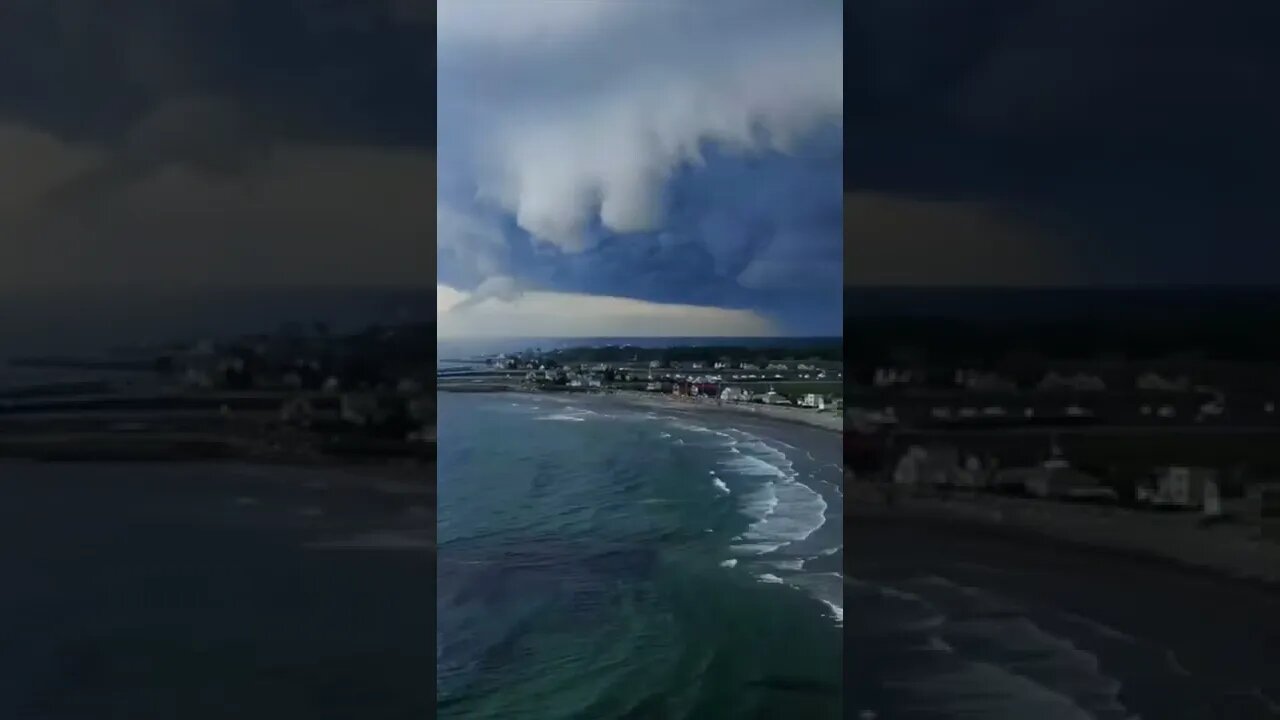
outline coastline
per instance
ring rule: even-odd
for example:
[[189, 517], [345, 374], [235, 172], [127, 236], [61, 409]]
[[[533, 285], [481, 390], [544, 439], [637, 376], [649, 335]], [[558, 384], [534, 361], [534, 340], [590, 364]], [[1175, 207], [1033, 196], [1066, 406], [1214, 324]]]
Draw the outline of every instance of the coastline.
[[581, 397], [600, 398], [611, 398], [633, 406], [650, 409], [677, 410], [701, 413], [753, 418], [805, 426], [843, 434], [844, 420], [842, 415], [792, 406], [773, 406], [751, 403], [730, 403], [717, 400], [701, 400], [641, 391], [612, 389], [599, 392], [586, 391], [551, 392], [533, 389], [517, 385], [453, 386], [446, 384], [438, 387], [438, 392], [461, 393], [508, 393], [540, 397], [565, 398]]
[[922, 494], [895, 487], [892, 501], [887, 503], [884, 484], [855, 481], [846, 483], [846, 517], [850, 523], [873, 524], [944, 524], [972, 531], [1000, 534], [1016, 540], [1029, 540], [1067, 545], [1181, 567], [1189, 571], [1215, 575], [1280, 591], [1280, 545], [1254, 538], [1246, 525], [1228, 522], [1204, 526], [1198, 514], [1144, 512], [1109, 506], [1074, 504], [1022, 498], [982, 495], [941, 497]]

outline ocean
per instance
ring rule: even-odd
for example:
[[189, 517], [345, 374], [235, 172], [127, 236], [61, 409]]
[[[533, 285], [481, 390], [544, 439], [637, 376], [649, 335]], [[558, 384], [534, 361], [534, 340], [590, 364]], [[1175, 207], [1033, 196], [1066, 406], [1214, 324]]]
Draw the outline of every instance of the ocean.
[[6, 535], [0, 554], [5, 589], [0, 595], [0, 717], [21, 719], [186, 718], [354, 718], [408, 720], [432, 716], [429, 637], [435, 564], [429, 543], [431, 494], [399, 492], [354, 480], [349, 469], [257, 466], [222, 463], [52, 463], [0, 462], [0, 524]]
[[443, 718], [517, 718], [607, 720], [614, 718], [835, 718], [841, 716], [842, 508], [839, 436], [825, 431], [727, 415], [630, 407], [612, 398], [440, 393], [439, 397], [437, 635], [438, 714]]
[[922, 720], [965, 718], [1076, 720], [1182, 720], [1275, 718], [1280, 712], [1280, 674], [1275, 672], [1275, 644], [1280, 637], [1280, 594], [1270, 589], [1166, 563], [946, 523], [851, 519], [846, 537], [851, 549], [846, 593], [848, 658], [845, 667], [845, 702], [851, 717]]

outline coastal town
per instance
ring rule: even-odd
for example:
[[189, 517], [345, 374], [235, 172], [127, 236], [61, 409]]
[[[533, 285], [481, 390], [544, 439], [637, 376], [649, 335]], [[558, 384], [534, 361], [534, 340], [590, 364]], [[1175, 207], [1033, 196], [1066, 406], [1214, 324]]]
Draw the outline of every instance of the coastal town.
[[728, 404], [750, 404], [804, 408], [839, 416], [843, 410], [843, 367], [838, 357], [809, 356], [793, 350], [757, 350], [713, 348], [644, 349], [617, 347], [595, 349], [583, 348], [543, 352], [536, 350], [456, 361], [454, 369], [440, 372], [441, 389], [458, 391], [513, 390], [556, 392], [637, 392]]
[[121, 351], [104, 358], [18, 358], [10, 361], [10, 368], [59, 378], [7, 388], [0, 395], [0, 456], [55, 460], [129, 459], [140, 460], [238, 459], [289, 462], [376, 461], [423, 464], [434, 458], [433, 328], [427, 324], [375, 327], [340, 335], [319, 324], [311, 328], [292, 324], [276, 331], [219, 341], [205, 340]]
[[1275, 452], [1280, 434], [1280, 378], [1267, 364], [1210, 360], [1190, 354], [1149, 360], [1108, 357], [1056, 361], [1022, 352], [975, 366], [925, 360], [900, 351], [898, 362], [850, 364], [847, 369], [845, 449], [847, 473], [856, 513], [917, 513], [934, 517], [981, 519], [990, 524], [1028, 529], [1074, 541], [1142, 552], [1256, 577], [1280, 580], [1280, 458]]

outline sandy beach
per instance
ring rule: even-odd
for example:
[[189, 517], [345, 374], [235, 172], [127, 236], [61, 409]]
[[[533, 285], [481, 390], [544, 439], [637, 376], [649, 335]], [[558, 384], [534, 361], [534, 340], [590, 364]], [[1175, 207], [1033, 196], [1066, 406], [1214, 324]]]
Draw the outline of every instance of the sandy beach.
[[[501, 388], [487, 388], [485, 392], [499, 391], [553, 398], [587, 398], [608, 397], [639, 407], [654, 409], [688, 411], [702, 413], [720, 413], [740, 417], [751, 417], [786, 423], [800, 424], [839, 433], [843, 432], [844, 420], [842, 415], [831, 411], [821, 411], [793, 406], [767, 405], [756, 403], [735, 403], [709, 399], [700, 399], [649, 392], [625, 390], [609, 390], [602, 392], [565, 393], [541, 391], [519, 386], [505, 386]], [[463, 386], [451, 388], [446, 385], [440, 387], [440, 392], [479, 392], [474, 388]]]
[[1031, 499], [985, 495], [940, 497], [920, 494], [897, 488], [891, 504], [887, 503], [884, 485], [858, 482], [847, 484], [846, 515], [851, 521], [926, 521], [995, 531], [1012, 536], [1031, 536], [1121, 554], [1173, 563], [1240, 579], [1261, 582], [1280, 587], [1280, 544], [1257, 538], [1257, 529], [1244, 522], [1226, 522], [1203, 526], [1197, 513], [1151, 512], [1101, 505], [1070, 504]]

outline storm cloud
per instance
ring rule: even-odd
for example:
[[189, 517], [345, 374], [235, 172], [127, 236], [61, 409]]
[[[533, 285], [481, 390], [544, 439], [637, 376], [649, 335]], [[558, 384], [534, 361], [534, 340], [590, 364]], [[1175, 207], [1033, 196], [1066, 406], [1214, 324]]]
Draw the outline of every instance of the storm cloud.
[[[552, 3], [547, 6], [499, 0], [483, 3], [443, 2], [439, 14], [439, 119], [442, 212], [489, 221], [507, 239], [511, 264], [502, 271], [520, 276], [527, 286], [566, 292], [619, 295], [656, 302], [722, 305], [786, 314], [807, 305], [831, 327], [838, 326], [841, 121], [843, 116], [843, 54], [839, 4], [824, 2], [709, 1], [685, 3]], [[474, 253], [441, 245], [441, 281], [475, 288], [494, 264], [491, 243], [479, 238]]]

